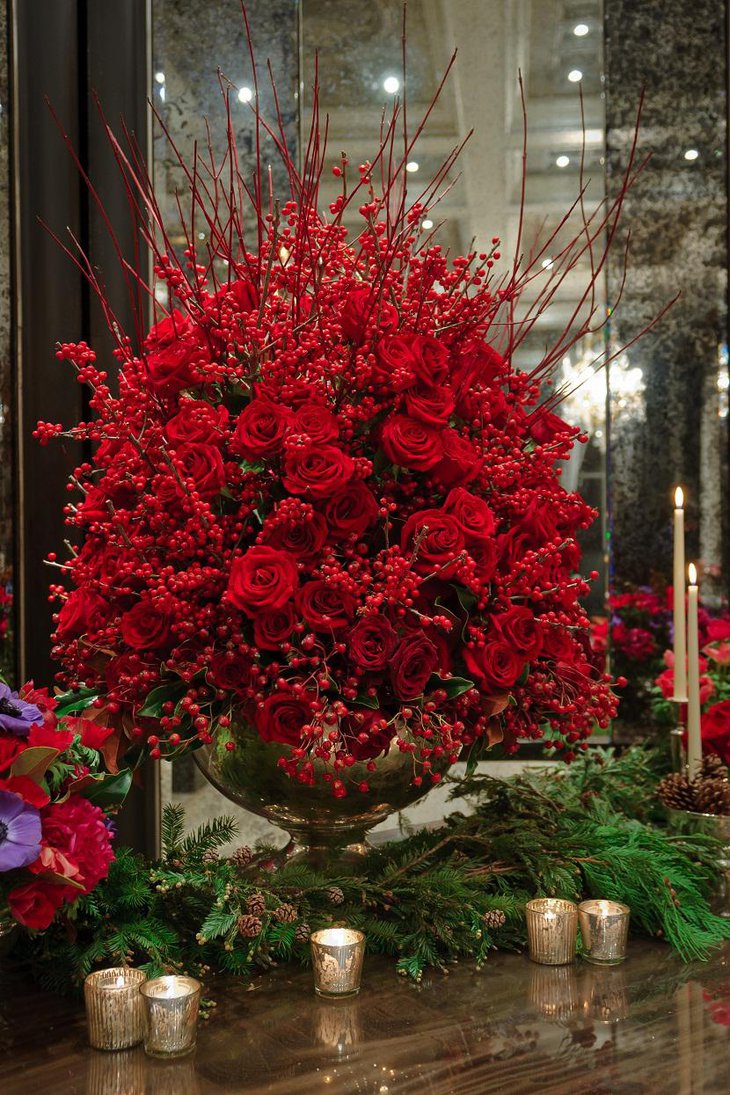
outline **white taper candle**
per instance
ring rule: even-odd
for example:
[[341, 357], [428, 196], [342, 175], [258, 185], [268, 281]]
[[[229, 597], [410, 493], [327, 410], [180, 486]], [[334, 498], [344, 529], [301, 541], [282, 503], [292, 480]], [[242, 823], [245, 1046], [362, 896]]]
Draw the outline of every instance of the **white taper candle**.
[[698, 773], [702, 758], [701, 733], [699, 651], [698, 626], [698, 595], [697, 574], [695, 565], [690, 562], [688, 570], [689, 576], [687, 630], [688, 664], [688, 717], [687, 721], [688, 741], [688, 769], [690, 778], [694, 778]]
[[674, 527], [673, 582], [673, 620], [674, 642], [674, 688], [673, 701], [684, 704], [687, 700], [687, 675], [686, 662], [687, 656], [685, 602], [685, 541], [684, 518], [684, 498], [682, 488], [678, 486], [675, 492]]

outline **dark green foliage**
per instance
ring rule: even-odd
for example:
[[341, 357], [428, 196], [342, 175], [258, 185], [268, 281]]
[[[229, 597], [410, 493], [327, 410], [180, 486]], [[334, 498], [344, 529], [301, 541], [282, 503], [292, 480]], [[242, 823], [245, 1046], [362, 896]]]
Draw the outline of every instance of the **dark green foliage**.
[[[331, 876], [295, 864], [272, 874], [253, 864], [242, 868], [215, 853], [236, 833], [231, 819], [217, 819], [186, 837], [182, 809], [170, 805], [163, 814], [163, 860], [150, 866], [128, 849], [121, 849], [105, 883], [79, 903], [73, 918], [32, 941], [31, 952], [42, 981], [56, 989], [78, 988], [92, 967], [127, 960], [153, 971], [182, 969], [203, 976], [219, 969], [244, 977], [283, 961], [309, 961], [307, 931], [342, 922], [365, 931], [370, 951], [395, 956], [399, 973], [418, 979], [427, 967], [443, 968], [458, 957], [484, 963], [491, 948], [517, 949], [524, 945], [524, 904], [532, 895], [547, 894], [576, 899], [591, 895], [621, 900], [632, 908], [632, 929], [666, 938], [685, 959], [706, 958], [710, 949], [730, 937], [730, 923], [711, 914], [708, 902], [716, 880], [718, 845], [707, 837], [673, 836], [655, 824], [655, 790], [661, 767], [656, 755], [636, 748], [618, 759], [597, 750], [568, 768], [534, 770], [506, 781], [477, 776], [457, 785], [454, 792], [473, 812], [453, 815], [439, 830], [421, 832], [371, 852], [357, 875]], [[281, 924], [272, 913], [284, 903], [296, 907], [297, 921]], [[253, 917], [259, 934], [251, 934], [250, 896], [264, 899], [264, 912]], [[505, 914], [503, 926], [488, 930], [482, 917], [498, 910]], [[332, 887], [341, 889], [345, 901], [332, 904]]]

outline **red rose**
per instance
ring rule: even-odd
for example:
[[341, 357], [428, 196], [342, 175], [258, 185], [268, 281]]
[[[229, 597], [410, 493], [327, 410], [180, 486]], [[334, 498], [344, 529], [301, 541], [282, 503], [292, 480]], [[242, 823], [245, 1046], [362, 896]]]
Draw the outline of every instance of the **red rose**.
[[573, 428], [552, 412], [539, 407], [527, 417], [526, 423], [529, 434], [537, 444], [550, 444], [558, 436], [573, 433]]
[[[570, 664], [579, 659], [580, 655], [580, 649], [578, 645], [572, 638], [569, 631], [565, 628], [556, 624], [543, 623], [542, 656]], [[591, 639], [595, 650], [605, 652], [607, 645], [608, 624], [606, 620], [602, 625], [598, 623], [594, 623], [591, 628]], [[601, 641], [601, 627], [603, 628], [604, 636]]]
[[463, 534], [467, 544], [483, 541], [493, 535], [496, 525], [494, 514], [488, 505], [484, 500], [460, 487], [455, 487], [449, 493], [444, 504], [444, 511], [453, 515]]
[[209, 677], [218, 688], [244, 695], [252, 685], [252, 662], [247, 658], [232, 652], [217, 654], [212, 660], [209, 667]]
[[344, 719], [340, 727], [346, 751], [357, 760], [362, 761], [373, 759], [389, 750], [395, 731], [394, 727], [390, 726], [386, 717], [379, 711], [369, 711], [360, 715]]
[[259, 308], [259, 294], [252, 282], [244, 278], [240, 278], [228, 284], [224, 284], [210, 299], [220, 308], [224, 304], [241, 313], [249, 313]]
[[220, 450], [213, 445], [191, 443], [181, 445], [175, 452], [176, 462], [181, 478], [192, 482], [194, 489], [203, 499], [209, 499], [217, 495], [225, 484], [225, 470]]
[[256, 728], [263, 741], [276, 742], [298, 747], [302, 740], [302, 728], [309, 723], [311, 716], [311, 706], [308, 698], [295, 696], [287, 692], [277, 692], [267, 698], [258, 708], [255, 717]]
[[251, 401], [239, 416], [231, 445], [231, 449], [253, 463], [263, 456], [268, 457], [280, 451], [287, 436], [292, 430], [292, 416], [288, 408], [263, 398], [258, 398]]
[[464, 550], [464, 538], [458, 523], [452, 515], [437, 509], [417, 511], [408, 520], [403, 528], [401, 536], [401, 548], [404, 554], [414, 554], [413, 568], [420, 573], [427, 574], [440, 568], [444, 569]]
[[441, 427], [446, 423], [455, 406], [454, 399], [448, 388], [442, 386], [433, 388], [420, 392], [407, 392], [405, 401], [408, 415], [430, 426]]
[[524, 669], [525, 659], [511, 646], [503, 641], [492, 641], [488, 640], [486, 644], [472, 649], [466, 648], [463, 653], [463, 658], [469, 672], [481, 686], [490, 691], [504, 691], [514, 685]]
[[360, 480], [353, 480], [326, 501], [324, 511], [330, 534], [336, 539], [343, 539], [353, 536], [360, 537], [378, 516], [378, 503], [369, 488]]
[[25, 884], [10, 891], [8, 895], [8, 902], [11, 914], [19, 923], [31, 930], [44, 930], [49, 927], [55, 914], [64, 901], [64, 887], [37, 880]]
[[303, 515], [299, 518], [293, 518], [283, 521], [279, 519], [269, 527], [269, 521], [264, 525], [263, 534], [266, 543], [296, 557], [300, 561], [311, 564], [316, 561], [327, 539], [328, 529], [326, 520], [320, 513], [313, 511], [307, 516]]
[[315, 444], [322, 444], [338, 438], [339, 428], [336, 417], [328, 408], [316, 403], [307, 403], [296, 411], [294, 423], [294, 432], [306, 434]]
[[202, 400], [185, 399], [180, 402], [178, 412], [165, 425], [164, 434], [170, 446], [174, 448], [189, 443], [194, 443], [221, 446], [224, 442], [230, 416], [225, 406], [214, 406]]
[[327, 632], [341, 629], [348, 626], [355, 614], [356, 602], [353, 596], [344, 590], [323, 580], [316, 579], [305, 584], [298, 593], [296, 603], [298, 611], [313, 630]]
[[333, 445], [322, 445], [309, 450], [297, 449], [287, 454], [285, 465], [285, 473], [281, 481], [290, 493], [318, 498], [329, 497], [343, 489], [354, 473], [354, 464], [351, 457]]
[[259, 649], [265, 650], [278, 651], [282, 643], [286, 642], [291, 635], [295, 622], [294, 610], [291, 603], [287, 603], [280, 608], [264, 611], [257, 614], [254, 620], [254, 642]]
[[493, 578], [497, 568], [498, 556], [496, 540], [486, 539], [480, 542], [474, 542], [468, 546], [469, 553], [476, 565], [475, 574], [476, 578], [483, 583], [488, 583]]
[[290, 555], [282, 551], [263, 545], [251, 547], [244, 556], [236, 558], [231, 566], [227, 595], [232, 604], [254, 619], [259, 611], [281, 608], [292, 596], [298, 587], [299, 579], [295, 562]]
[[724, 618], [717, 618], [715, 619], [710, 619], [706, 628], [706, 639], [707, 643], [720, 642], [730, 639], [730, 619]]
[[510, 645], [527, 660], [531, 660], [537, 656], [542, 646], [542, 630], [530, 608], [514, 606], [506, 612], [495, 615], [492, 619], [493, 625], [504, 641]]
[[389, 621], [383, 615], [370, 615], [362, 618], [348, 634], [348, 652], [350, 661], [356, 666], [369, 671], [383, 670], [387, 665], [397, 642], [397, 635]]
[[110, 500], [104, 490], [99, 487], [93, 487], [89, 489], [83, 502], [79, 508], [79, 513], [85, 523], [90, 524], [98, 522], [105, 522], [110, 517]]
[[167, 347], [182, 339], [189, 338], [195, 330], [195, 326], [189, 316], [185, 315], [176, 308], [170, 314], [152, 326], [145, 339], [145, 349], [152, 351]]
[[84, 588], [72, 592], [58, 614], [58, 621], [56, 627], [56, 637], [64, 642], [82, 635], [97, 632], [105, 626], [109, 617], [109, 607], [107, 603], [101, 596]]
[[160, 393], [168, 395], [197, 383], [196, 372], [210, 361], [210, 355], [202, 331], [198, 328], [193, 328], [190, 334], [147, 354], [146, 359], [146, 367], [150, 386]]
[[412, 340], [412, 351], [416, 365], [416, 377], [421, 384], [427, 387], [435, 387], [443, 384], [448, 379], [451, 356], [447, 348], [435, 337], [423, 335], [417, 335]]
[[488, 344], [481, 342], [472, 342], [460, 352], [453, 374], [453, 382], [459, 393], [463, 394], [477, 384], [488, 386], [494, 383], [497, 377], [503, 374], [506, 370], [506, 364], [502, 356]]
[[393, 464], [419, 471], [426, 471], [435, 467], [443, 458], [442, 434], [449, 431], [439, 431], [405, 415], [392, 415], [385, 424], [382, 435], [382, 447], [387, 457]]
[[423, 634], [417, 633], [402, 640], [395, 652], [391, 662], [391, 679], [394, 691], [398, 698], [405, 701], [412, 700], [422, 694], [431, 676], [437, 669], [439, 660], [437, 649], [428, 637]]
[[703, 749], [720, 756], [726, 764], [730, 764], [730, 700], [725, 700], [709, 708], [701, 717], [701, 733]]
[[380, 339], [375, 348], [376, 366], [373, 380], [395, 391], [401, 391], [413, 385], [416, 379], [417, 362], [413, 349], [413, 336], [408, 334], [394, 334]]
[[149, 599], [142, 599], [131, 609], [122, 616], [120, 623], [121, 636], [125, 644], [135, 650], [155, 650], [169, 646], [173, 640], [170, 617], [164, 613]]
[[449, 427], [440, 431], [440, 440], [442, 448], [442, 458], [434, 470], [434, 474], [446, 487], [451, 487], [459, 483], [469, 483], [481, 470], [482, 461], [471, 442]]
[[367, 327], [371, 323], [383, 332], [395, 331], [398, 324], [398, 313], [395, 307], [378, 295], [378, 291], [369, 286], [363, 286], [350, 291], [346, 300], [341, 317], [341, 324], [344, 337], [358, 344], [363, 342]]

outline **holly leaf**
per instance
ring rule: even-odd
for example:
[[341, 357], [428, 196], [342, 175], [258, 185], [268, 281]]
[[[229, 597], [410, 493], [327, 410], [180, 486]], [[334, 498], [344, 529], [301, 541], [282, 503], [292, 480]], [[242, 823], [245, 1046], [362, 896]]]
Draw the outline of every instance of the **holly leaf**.
[[29, 778], [40, 786], [49, 767], [60, 754], [59, 750], [46, 746], [38, 746], [25, 749], [14, 761], [10, 771], [11, 776], [24, 776]]
[[80, 793], [95, 805], [106, 808], [122, 805], [132, 785], [133, 773], [131, 769], [125, 769], [115, 774], [107, 774], [93, 777], [90, 783], [80, 788]]
[[445, 691], [449, 699], [453, 699], [469, 691], [475, 687], [475, 683], [465, 678], [457, 677], [452, 677], [448, 679], [444, 679], [435, 674], [430, 678], [428, 688], [431, 690], [441, 689]]
[[178, 680], [161, 685], [152, 690], [147, 696], [143, 706], [137, 713], [141, 717], [161, 718], [163, 712], [164, 703], [171, 702], [176, 703], [184, 694], [188, 687], [186, 683]]

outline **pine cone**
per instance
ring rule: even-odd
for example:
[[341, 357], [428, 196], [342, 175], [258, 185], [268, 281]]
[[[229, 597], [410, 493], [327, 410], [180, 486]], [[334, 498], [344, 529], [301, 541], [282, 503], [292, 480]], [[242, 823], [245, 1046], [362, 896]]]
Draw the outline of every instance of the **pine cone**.
[[292, 923], [298, 919], [298, 913], [294, 906], [287, 903], [284, 903], [275, 909], [272, 915], [274, 919], [281, 923]]
[[688, 780], [684, 774], [678, 773], [671, 773], [663, 778], [659, 784], [657, 790], [658, 796], [665, 806], [679, 810], [692, 811], [696, 809], [694, 784]]
[[308, 943], [311, 935], [311, 929], [309, 924], [305, 922], [301, 922], [297, 927], [295, 931], [295, 941], [299, 943]]
[[241, 846], [234, 851], [231, 857], [231, 861], [238, 867], [246, 867], [251, 863], [254, 854], [252, 849], [247, 846]]
[[501, 909], [487, 910], [482, 917], [482, 922], [487, 930], [496, 930], [504, 926], [506, 922], [506, 915]]
[[215, 865], [219, 860], [219, 852], [215, 849], [209, 849], [204, 851], [201, 858], [202, 863], [206, 865]]
[[713, 778], [728, 779], [728, 767], [724, 762], [721, 757], [716, 754], [708, 754], [703, 757], [702, 763], [701, 774], [702, 778]]
[[696, 794], [697, 808], [699, 812], [723, 816], [730, 816], [730, 781], [719, 778], [697, 780], [697, 789]]
[[329, 886], [326, 891], [326, 895], [333, 906], [342, 905], [345, 899], [344, 894], [340, 887], [336, 886]]
[[247, 914], [243, 914], [238, 917], [237, 924], [238, 932], [242, 937], [251, 938], [260, 935], [263, 927], [262, 922], [258, 917]]
[[248, 897], [246, 904], [247, 910], [251, 915], [259, 917], [265, 912], [265, 896], [259, 892], [255, 892]]

